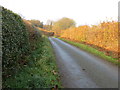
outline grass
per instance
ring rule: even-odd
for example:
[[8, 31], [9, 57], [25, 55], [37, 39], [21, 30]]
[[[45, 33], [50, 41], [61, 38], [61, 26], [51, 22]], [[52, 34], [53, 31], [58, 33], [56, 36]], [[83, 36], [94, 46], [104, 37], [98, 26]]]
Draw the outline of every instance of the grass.
[[22, 67], [19, 72], [15, 75], [10, 77], [5, 83], [5, 87], [14, 88], [50, 88], [56, 85], [60, 88], [62, 87], [60, 82], [59, 77], [58, 71], [57, 69], [55, 60], [54, 55], [52, 50], [51, 45], [47, 37], [43, 37], [42, 40], [41, 42], [41, 40], [38, 42], [36, 44], [37, 49], [33, 51], [32, 52], [27, 58], [28, 63], [27, 64], [27, 65], [22, 66]]
[[98, 51], [98, 50], [87, 45], [75, 42], [71, 41], [61, 38], [58, 38], [66, 42], [79, 48], [93, 54], [108, 61], [113, 63], [119, 66], [120, 66], [120, 62], [117, 62], [119, 61], [115, 58], [109, 57], [111, 56], [107, 56], [102, 52]]

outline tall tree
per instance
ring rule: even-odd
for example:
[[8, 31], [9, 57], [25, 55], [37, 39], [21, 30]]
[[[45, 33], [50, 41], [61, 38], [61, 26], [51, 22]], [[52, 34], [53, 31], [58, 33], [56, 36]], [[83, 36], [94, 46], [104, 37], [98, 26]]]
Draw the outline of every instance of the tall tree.
[[59, 35], [63, 32], [60, 30], [64, 30], [72, 27], [75, 27], [76, 24], [74, 20], [69, 18], [64, 17], [64, 18], [61, 19], [53, 23], [52, 31], [53, 29], [54, 31], [56, 36], [61, 36]]
[[55, 22], [54, 22], [53, 26], [53, 30], [62, 30], [67, 29], [71, 27], [75, 27], [76, 24], [74, 20], [69, 18], [68, 18], [65, 17], [61, 19]]

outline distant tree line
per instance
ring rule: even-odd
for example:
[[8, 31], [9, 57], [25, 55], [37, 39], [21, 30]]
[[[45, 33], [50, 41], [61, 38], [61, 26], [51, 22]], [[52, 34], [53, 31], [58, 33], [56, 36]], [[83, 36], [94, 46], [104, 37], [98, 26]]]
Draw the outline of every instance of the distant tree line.
[[77, 26], [76, 25], [76, 24], [74, 20], [69, 18], [64, 17], [55, 22], [51, 20], [48, 20], [46, 25], [43, 25], [43, 28], [46, 30], [50, 31], [54, 31], [56, 35], [61, 33], [61, 30], [63, 30], [73, 27]]
[[43, 28], [43, 22], [41, 22], [38, 20], [27, 20], [30, 22], [35, 26], [38, 27]]

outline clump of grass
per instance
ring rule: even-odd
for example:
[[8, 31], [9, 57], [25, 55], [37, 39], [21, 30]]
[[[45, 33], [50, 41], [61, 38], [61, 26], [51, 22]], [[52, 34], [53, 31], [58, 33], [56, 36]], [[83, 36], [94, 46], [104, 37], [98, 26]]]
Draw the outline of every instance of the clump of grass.
[[50, 88], [56, 85], [58, 85], [58, 87], [61, 87], [61, 84], [59, 80], [59, 76], [57, 70], [56, 64], [53, 52], [52, 51], [51, 45], [47, 38], [43, 36], [42, 41], [41, 40], [38, 42], [36, 44], [37, 49], [32, 52], [27, 58], [28, 60], [28, 64], [23, 66], [19, 72], [14, 76], [8, 79], [5, 84], [7, 86], [5, 87], [16, 88]]
[[115, 58], [109, 57], [111, 56], [107, 56], [102, 52], [98, 51], [98, 50], [87, 45], [75, 42], [71, 41], [61, 38], [58, 38], [66, 42], [79, 48], [86, 51], [91, 53], [95, 55], [108, 61], [120, 66], [120, 62], [117, 62], [119, 61]]

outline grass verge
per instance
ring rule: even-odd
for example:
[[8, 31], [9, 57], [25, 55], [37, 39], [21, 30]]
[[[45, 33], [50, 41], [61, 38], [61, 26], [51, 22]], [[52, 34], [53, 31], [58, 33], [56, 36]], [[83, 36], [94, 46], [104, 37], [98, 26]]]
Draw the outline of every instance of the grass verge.
[[118, 60], [109, 56], [107, 56], [102, 52], [98, 51], [98, 50], [87, 45], [75, 42], [71, 41], [61, 38], [58, 38], [66, 42], [79, 48], [93, 54], [108, 61], [113, 63], [119, 66], [120, 66], [120, 62], [118, 62]]
[[41, 42], [41, 40], [36, 43], [36, 48], [38, 49], [36, 49], [27, 57], [27, 61], [28, 61], [27, 65], [23, 65], [19, 72], [15, 75], [10, 77], [5, 83], [5, 87], [14, 88], [50, 88], [56, 85], [58, 85], [59, 88], [61, 88], [61, 84], [59, 78], [58, 72], [53, 52], [51, 46], [51, 45], [47, 37], [43, 37], [42, 40]]

